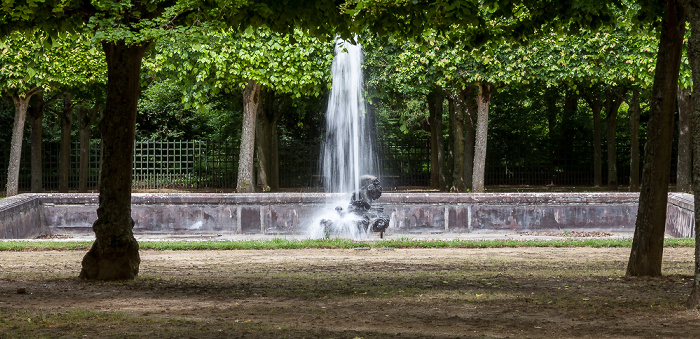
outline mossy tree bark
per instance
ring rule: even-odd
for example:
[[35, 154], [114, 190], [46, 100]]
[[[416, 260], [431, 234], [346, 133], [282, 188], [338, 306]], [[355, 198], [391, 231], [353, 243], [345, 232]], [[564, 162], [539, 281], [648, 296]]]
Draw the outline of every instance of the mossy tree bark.
[[133, 279], [138, 275], [140, 261], [138, 244], [133, 235], [134, 222], [131, 216], [131, 192], [134, 142], [137, 105], [140, 87], [140, 71], [142, 58], [149, 44], [127, 45], [122, 41], [111, 43], [103, 43], [108, 68], [107, 105], [99, 127], [102, 136], [103, 160], [100, 174], [98, 218], [92, 226], [97, 238], [83, 259], [80, 277], [84, 279], [97, 280], [120, 280]]
[[485, 83], [479, 83], [478, 88], [477, 104], [478, 106], [474, 154], [474, 166], [472, 182], [473, 186], [473, 192], [480, 193], [484, 191], [485, 171], [488, 133], [489, 106], [492, 93], [492, 85]]
[[20, 162], [22, 147], [22, 143], [26, 118], [30, 100], [32, 96], [42, 91], [42, 88], [34, 88], [26, 93], [14, 95], [12, 97], [15, 108], [15, 112], [10, 149], [10, 156], [7, 173], [6, 196], [9, 197], [18, 194], [19, 184], [19, 178]]
[[256, 120], [258, 112], [261, 107], [261, 85], [255, 81], [249, 80], [244, 90], [243, 99], [244, 103], [242, 131], [239, 158], [237, 185], [236, 191], [240, 193], [243, 192], [255, 192], [255, 183], [254, 160]]
[[671, 154], [677, 89], [685, 28], [685, 12], [678, 0], [666, 0], [665, 15], [662, 24], [652, 94], [647, 142], [645, 146], [645, 152], [637, 219], [631, 252], [627, 268], [627, 276], [660, 276], [661, 272], [667, 203], [670, 174]]

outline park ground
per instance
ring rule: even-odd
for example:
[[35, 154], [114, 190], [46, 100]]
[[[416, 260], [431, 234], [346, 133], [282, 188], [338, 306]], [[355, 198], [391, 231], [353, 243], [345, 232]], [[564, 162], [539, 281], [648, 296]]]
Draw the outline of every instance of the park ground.
[[0, 338], [76, 337], [81, 338], [236, 338], [417, 338], [605, 338], [700, 338], [700, 311], [686, 309], [683, 304], [690, 290], [693, 266], [693, 247], [665, 248], [663, 278], [624, 278], [630, 248], [498, 248], [398, 249], [373, 247], [350, 249], [175, 251], [141, 250], [141, 271], [137, 280], [125, 282], [87, 282], [77, 278], [84, 250], [0, 252]]

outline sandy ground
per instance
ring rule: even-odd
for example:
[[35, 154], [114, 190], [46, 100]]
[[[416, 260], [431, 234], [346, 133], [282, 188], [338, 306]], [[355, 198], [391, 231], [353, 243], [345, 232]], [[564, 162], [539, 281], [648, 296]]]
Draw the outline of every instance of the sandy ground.
[[664, 277], [652, 279], [624, 278], [629, 249], [608, 248], [508, 248], [502, 249], [240, 250], [228, 251], [141, 251], [140, 276], [133, 282], [89, 282], [76, 279], [84, 251], [0, 252], [0, 338], [43, 337], [226, 338], [355, 338], [414, 337], [457, 338], [653, 338], [700, 338], [700, 311], [684, 309], [683, 304], [690, 290], [693, 256], [693, 248], [665, 248]]

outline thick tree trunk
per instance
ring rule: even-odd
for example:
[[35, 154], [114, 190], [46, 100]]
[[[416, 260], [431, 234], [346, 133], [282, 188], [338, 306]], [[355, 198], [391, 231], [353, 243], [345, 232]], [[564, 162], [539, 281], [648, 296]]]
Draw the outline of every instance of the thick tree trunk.
[[99, 126], [102, 135], [103, 161], [100, 173], [98, 218], [92, 226], [97, 238], [83, 259], [80, 277], [84, 279], [111, 280], [132, 279], [138, 275], [140, 260], [138, 244], [133, 235], [134, 222], [131, 216], [131, 192], [134, 142], [137, 105], [140, 87], [140, 71], [142, 58], [149, 44], [127, 45], [121, 41], [113, 43], [103, 43], [103, 48], [106, 56], [108, 76], [106, 108]]
[[35, 193], [39, 193], [43, 191], [42, 182], [42, 133], [43, 127], [42, 125], [44, 113], [44, 103], [42, 95], [35, 95], [34, 99], [29, 107], [28, 114], [30, 119], [31, 133], [30, 137], [31, 153], [31, 192]]
[[[694, 198], [695, 240], [695, 252], [694, 281], [691, 289], [691, 293], [687, 302], [687, 306], [694, 308], [700, 304], [700, 155], [700, 137], [696, 137], [692, 139], [692, 152], [696, 155], [693, 159], [692, 183]], [[700, 0], [690, 0], [686, 1], [690, 22], [691, 33], [688, 45], [688, 58], [691, 66], [693, 83], [700, 84]], [[692, 100], [692, 110], [690, 114], [691, 122], [691, 130], [693, 135], [700, 136], [700, 100]], [[700, 86], [694, 86], [693, 89], [692, 97], [696, 98], [700, 98]]]
[[692, 183], [692, 143], [691, 122], [690, 118], [693, 107], [693, 100], [689, 88], [678, 88], [678, 110], [679, 114], [678, 129], [678, 143], [677, 166], [677, 190], [681, 192], [690, 192]]
[[72, 127], [73, 105], [71, 93], [66, 93], [63, 98], [63, 109], [60, 116], [61, 124], [61, 137], [59, 159], [59, 192], [63, 193], [67, 193], [69, 189], [70, 159], [71, 131]]
[[442, 126], [443, 106], [442, 104], [444, 97], [438, 89], [434, 89], [427, 97], [429, 113], [429, 120], [431, 139], [431, 178], [430, 183], [433, 188], [437, 188], [441, 190], [445, 190], [444, 161]]
[[630, 105], [629, 115], [630, 121], [630, 191], [639, 191], [639, 162], [640, 158], [639, 147], [639, 123], [641, 110], [639, 100], [639, 92], [637, 89], [633, 89], [632, 99]]
[[492, 88], [490, 84], [482, 83], [478, 85], [479, 93], [477, 99], [478, 108], [477, 117], [475, 145], [473, 178], [472, 180], [473, 186], [473, 192], [479, 193], [484, 191], [485, 170], [487, 146], [489, 106]]
[[239, 158], [237, 186], [236, 192], [255, 192], [254, 161], [256, 118], [261, 107], [261, 86], [255, 81], [249, 80], [244, 90], [243, 99], [244, 103], [243, 116], [243, 122]]
[[279, 114], [278, 110], [274, 106], [274, 94], [263, 89], [262, 94], [263, 97], [262, 106], [257, 116], [256, 129], [256, 135], [258, 167], [258, 184], [261, 188], [263, 192], [271, 191], [275, 191], [279, 189], [278, 162], [278, 147], [277, 122]]
[[607, 185], [609, 190], [616, 190], [618, 186], [617, 170], [616, 143], [615, 132], [616, 134], [617, 119], [619, 107], [622, 102], [621, 98], [617, 96], [613, 93], [613, 89], [606, 89], [605, 93], [606, 101], [605, 105], [606, 109], [606, 132], [607, 152], [608, 181]]
[[660, 276], [662, 260], [668, 189], [669, 182], [675, 106], [675, 96], [678, 80], [685, 27], [685, 12], [677, 0], [666, 0], [666, 14], [662, 23], [652, 94], [647, 142], [645, 146], [645, 152], [638, 212], [632, 248], [627, 268], [627, 276]]
[[12, 97], [15, 108], [15, 113], [11, 143], [10, 148], [10, 156], [7, 175], [6, 196], [9, 197], [17, 194], [19, 187], [19, 175], [23, 136], [28, 107], [31, 96], [41, 91], [41, 89], [36, 88], [23, 95], [13, 95]]
[[79, 140], [80, 144], [79, 157], [79, 177], [78, 192], [87, 192], [88, 188], [89, 172], [90, 130], [91, 126], [97, 117], [97, 113], [100, 107], [96, 104], [92, 111], [84, 108], [78, 110], [79, 128]]

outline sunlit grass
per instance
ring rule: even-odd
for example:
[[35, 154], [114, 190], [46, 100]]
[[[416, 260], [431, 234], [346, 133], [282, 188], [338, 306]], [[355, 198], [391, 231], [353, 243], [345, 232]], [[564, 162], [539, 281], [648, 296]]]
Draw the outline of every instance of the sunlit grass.
[[[361, 247], [376, 248], [505, 248], [528, 247], [562, 247], [629, 248], [632, 244], [632, 238], [616, 238], [612, 239], [598, 238], [566, 238], [551, 240], [529, 240], [507, 239], [473, 240], [458, 239], [454, 240], [438, 240], [403, 238], [387, 240], [370, 240], [360, 241], [344, 239], [314, 239], [292, 240], [277, 238], [270, 240], [218, 241], [143, 241], [139, 243], [141, 249], [152, 250], [257, 250], [300, 249], [349, 249]], [[0, 241], [0, 251], [64, 250], [87, 250], [92, 245], [92, 241]], [[664, 247], [691, 247], [695, 245], [695, 240], [691, 238], [664, 239]]]

